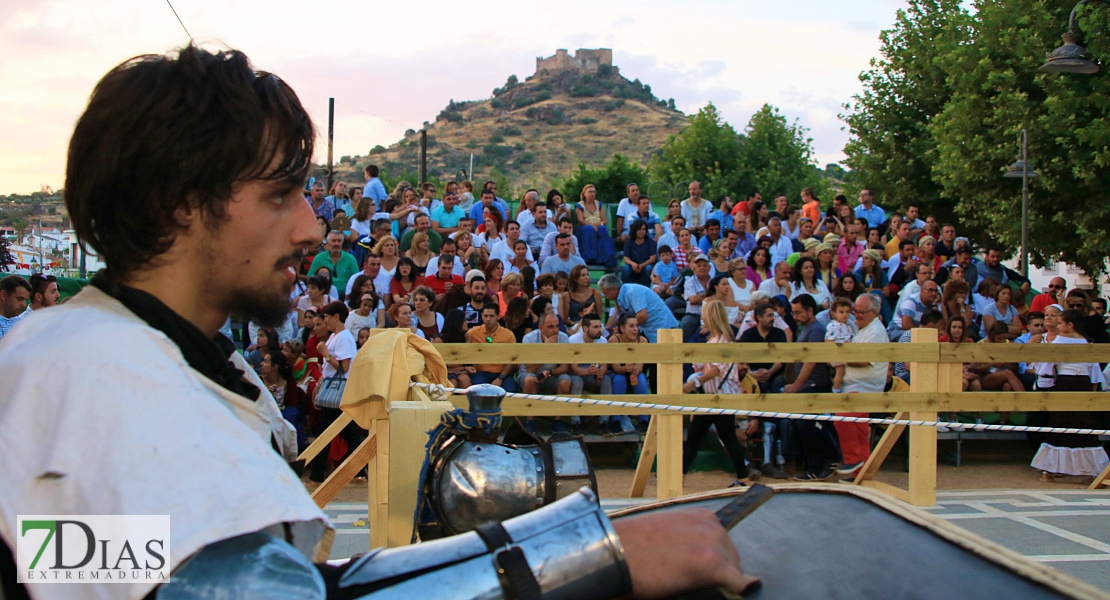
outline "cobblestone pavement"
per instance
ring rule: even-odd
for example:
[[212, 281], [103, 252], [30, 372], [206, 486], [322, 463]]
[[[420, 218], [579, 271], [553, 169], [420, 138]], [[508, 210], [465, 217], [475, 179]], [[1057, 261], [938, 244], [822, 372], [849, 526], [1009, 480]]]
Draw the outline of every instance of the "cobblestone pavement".
[[[938, 506], [924, 509], [969, 531], [1101, 588], [1110, 590], [1110, 492], [1077, 490], [1057, 491], [990, 490], [986, 491], [956, 491], [938, 492]], [[332, 548], [331, 559], [346, 558], [369, 549], [369, 527], [366, 521], [366, 503], [331, 503], [325, 509], [338, 534]], [[614, 510], [650, 500], [606, 499], [602, 501], [605, 510]]]

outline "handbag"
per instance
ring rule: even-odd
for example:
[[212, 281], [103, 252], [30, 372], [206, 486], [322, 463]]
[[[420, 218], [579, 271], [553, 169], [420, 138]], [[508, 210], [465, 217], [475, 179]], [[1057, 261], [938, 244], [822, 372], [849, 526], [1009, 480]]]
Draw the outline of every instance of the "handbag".
[[341, 365], [336, 375], [326, 378], [318, 385], [313, 403], [317, 408], [324, 409], [338, 409], [340, 405], [347, 381]]

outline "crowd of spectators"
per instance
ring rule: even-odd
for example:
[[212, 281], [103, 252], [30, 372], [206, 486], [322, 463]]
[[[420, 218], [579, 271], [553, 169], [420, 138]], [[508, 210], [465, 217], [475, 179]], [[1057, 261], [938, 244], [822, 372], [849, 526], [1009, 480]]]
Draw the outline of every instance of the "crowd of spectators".
[[[434, 343], [655, 343], [660, 329], [680, 328], [687, 343], [862, 343], [909, 342], [912, 328], [935, 328], [944, 343], [1108, 343], [1106, 302], [1055, 277], [1043, 293], [1030, 294], [1030, 281], [1002, 264], [1003, 250], [989, 246], [980, 258], [954, 225], [919, 214], [917, 205], [888, 215], [865, 189], [854, 207], [838, 195], [826, 215], [812, 189], [803, 190], [798, 205], [779, 195], [768, 205], [757, 191], [736, 202], [731, 197], [703, 198], [699, 182], [690, 183], [688, 199], [670, 201], [663, 219], [652, 210], [652, 202], [633, 182], [612, 215], [592, 184], [576, 191], [579, 201], [570, 205], [559, 190], [528, 190], [515, 205], [497, 196], [496, 183], [449, 182], [442, 191], [429, 182], [416, 187], [402, 181], [389, 192], [369, 165], [364, 186], [311, 184], [305, 197], [318, 218], [323, 245], [306, 250], [286, 323], [273, 329], [247, 325], [245, 357], [273, 391], [303, 439], [329, 425], [339, 411], [316, 410], [311, 401], [318, 382], [345, 371], [374, 328], [402, 328]], [[736, 467], [737, 478], [785, 477], [787, 456], [805, 465], [800, 480], [854, 475], [871, 452], [868, 425], [698, 418], [691, 423], [686, 467], [706, 431], [715, 428]], [[686, 365], [686, 393], [849, 393], [907, 389], [910, 374], [904, 364], [879, 361], [837, 363], [710, 363]], [[488, 382], [512, 391], [553, 394], [647, 394], [655, 386], [652, 366], [634, 363], [592, 364], [448, 365], [451, 382], [459, 387]], [[1087, 365], [965, 364], [963, 389], [1010, 391], [1092, 388], [1104, 382], [1101, 370]], [[29, 282], [13, 276], [0, 281], [0, 336], [26, 313], [57, 302], [57, 285], [40, 275]], [[1064, 454], [1099, 444], [1074, 438], [1046, 440], [1036, 463], [1048, 477], [1069, 472]], [[1066, 413], [1035, 416], [1004, 414], [960, 416], [1020, 424], [1040, 420], [1100, 422], [1101, 415]], [[596, 423], [604, 434], [631, 433], [647, 424], [622, 415]], [[555, 432], [582, 430], [584, 422], [575, 417], [550, 423]], [[359, 440], [353, 428], [329, 457], [336, 461]], [[322, 479], [326, 464], [313, 464], [313, 479]], [[1106, 462], [1092, 453], [1089, 469]]]

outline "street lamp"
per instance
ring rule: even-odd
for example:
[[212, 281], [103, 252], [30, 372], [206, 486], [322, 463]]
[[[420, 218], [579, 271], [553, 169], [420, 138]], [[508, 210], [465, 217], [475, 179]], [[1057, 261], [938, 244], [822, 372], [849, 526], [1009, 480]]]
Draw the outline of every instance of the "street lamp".
[[1023, 127], [1021, 138], [1021, 154], [1018, 160], [1011, 165], [1003, 176], [1005, 178], [1014, 178], [1021, 177], [1023, 181], [1022, 196], [1022, 263], [1021, 267], [1023, 277], [1028, 278], [1029, 253], [1028, 238], [1028, 217], [1029, 179], [1038, 176], [1029, 162], [1028, 155], [1028, 138], [1027, 131]]
[[[1080, 37], [1076, 23], [1076, 15], [1080, 6], [1086, 4], [1091, 0], [1081, 0], [1072, 10], [1069, 17], [1068, 29], [1063, 35], [1064, 44], [1050, 53], [1046, 62], [1040, 67], [1040, 71], [1047, 72], [1093, 74], [1099, 70], [1098, 65], [1091, 61], [1091, 57], [1083, 46], [1077, 44]], [[1098, 0], [1102, 3], [1106, 3], [1105, 0]]]

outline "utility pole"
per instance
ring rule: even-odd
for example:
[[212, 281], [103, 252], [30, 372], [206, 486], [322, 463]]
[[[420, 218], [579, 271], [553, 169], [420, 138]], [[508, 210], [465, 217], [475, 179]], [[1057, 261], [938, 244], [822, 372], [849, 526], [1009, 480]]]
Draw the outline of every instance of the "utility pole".
[[328, 136], [328, 144], [326, 190], [330, 194], [333, 182], [333, 145], [334, 123], [334, 98], [329, 98]]
[[420, 179], [421, 185], [427, 182], [427, 159], [426, 155], [427, 145], [427, 134], [426, 129], [421, 129], [420, 146]]

